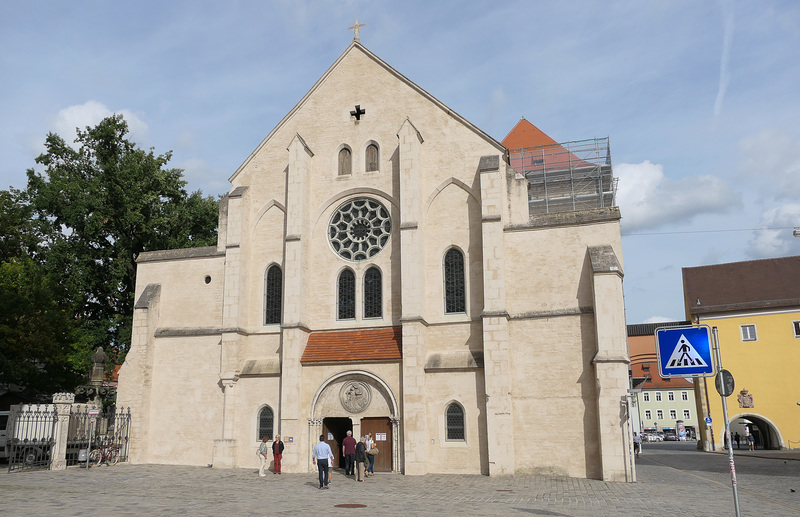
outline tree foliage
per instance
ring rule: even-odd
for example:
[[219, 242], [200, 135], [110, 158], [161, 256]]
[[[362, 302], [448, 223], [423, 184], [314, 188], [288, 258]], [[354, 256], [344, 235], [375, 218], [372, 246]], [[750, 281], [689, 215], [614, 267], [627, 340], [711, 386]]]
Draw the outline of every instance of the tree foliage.
[[[172, 153], [159, 155], [139, 148], [127, 138], [128, 128], [122, 116], [115, 115], [79, 133], [72, 147], [56, 134], [47, 134], [44, 152], [36, 160], [40, 170], [29, 169], [27, 191], [0, 191], [0, 260], [4, 269], [0, 282], [3, 293], [18, 289], [14, 310], [0, 322], [9, 333], [1, 334], [6, 343], [0, 343], [0, 383], [32, 375], [31, 357], [35, 359], [35, 368], [47, 370], [43, 357], [49, 349], [54, 361], [85, 376], [93, 350], [100, 346], [119, 361], [129, 347], [134, 300], [137, 256], [144, 251], [212, 245], [216, 242], [218, 201], [199, 192], [187, 193], [181, 170], [167, 167]], [[19, 374], [7, 375], [12, 369]]]

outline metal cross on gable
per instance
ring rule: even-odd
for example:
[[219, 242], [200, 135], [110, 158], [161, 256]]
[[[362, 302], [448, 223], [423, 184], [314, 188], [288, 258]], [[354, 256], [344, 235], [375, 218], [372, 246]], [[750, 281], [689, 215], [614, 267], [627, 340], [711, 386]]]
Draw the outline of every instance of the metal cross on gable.
[[365, 115], [366, 111], [365, 109], [361, 109], [360, 105], [356, 105], [354, 111], [350, 111], [350, 115], [355, 117], [357, 119], [355, 120], [360, 120], [361, 116], [361, 115]]
[[359, 37], [359, 33], [360, 27], [362, 27], [366, 25], [367, 24], [360, 24], [358, 18], [355, 19], [355, 24], [352, 26], [348, 27], [348, 30], [353, 30], [354, 32], [354, 41], [360, 41]]

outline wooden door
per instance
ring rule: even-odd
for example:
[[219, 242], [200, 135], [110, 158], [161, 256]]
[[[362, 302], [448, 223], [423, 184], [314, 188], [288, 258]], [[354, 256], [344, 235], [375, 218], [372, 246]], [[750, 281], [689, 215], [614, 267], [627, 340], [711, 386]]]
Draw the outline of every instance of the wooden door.
[[385, 417], [378, 417], [376, 418], [363, 418], [361, 422], [361, 432], [363, 436], [371, 432], [376, 445], [380, 452], [375, 458], [374, 470], [377, 472], [391, 472], [393, 463], [392, 458], [393, 441], [392, 432], [392, 426], [389, 418]]

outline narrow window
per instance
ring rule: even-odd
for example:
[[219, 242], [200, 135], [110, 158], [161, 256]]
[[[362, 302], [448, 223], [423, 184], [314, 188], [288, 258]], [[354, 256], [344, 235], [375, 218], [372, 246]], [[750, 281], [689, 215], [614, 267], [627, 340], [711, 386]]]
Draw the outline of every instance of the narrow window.
[[656, 392], [655, 395], [655, 401], [661, 401], [662, 399], [661, 392]]
[[645, 410], [645, 420], [651, 420], [652, 416], [651, 410]]
[[669, 401], [673, 401], [675, 400], [674, 396], [674, 392], [668, 392], [668, 399]]
[[338, 319], [355, 319], [355, 276], [352, 270], [346, 269], [339, 275], [338, 286]]
[[259, 413], [257, 435], [257, 439], [260, 440], [265, 436], [272, 440], [273, 434], [273, 428], [274, 416], [273, 411], [269, 406], [265, 406]]
[[264, 324], [281, 324], [282, 287], [282, 273], [281, 268], [277, 265], [273, 265], [269, 267], [265, 276], [265, 311]]
[[445, 254], [444, 265], [445, 313], [462, 313], [466, 312], [465, 284], [464, 271], [464, 262], [463, 255], [458, 249], [452, 248]]
[[381, 282], [382, 278], [381, 272], [378, 268], [373, 266], [368, 269], [364, 277], [364, 318], [378, 318], [382, 317], [382, 286]]
[[794, 333], [794, 337], [796, 338], [800, 338], [800, 321], [794, 321], [792, 322]]
[[460, 405], [453, 403], [447, 407], [446, 414], [446, 432], [447, 440], [465, 440], [464, 427], [464, 412]]
[[659, 420], [663, 419], [663, 410], [659, 410], [661, 409], [657, 410], [657, 420]]
[[689, 409], [684, 409], [683, 412], [683, 416], [684, 420], [687, 420], [691, 418]]
[[670, 419], [674, 420], [675, 419], [677, 418], [677, 414], [676, 410], [672, 409], [673, 410], [668, 410], [670, 411], [669, 416], [670, 414]]
[[688, 393], [687, 391], [683, 391], [682, 393], [681, 391], [681, 399], [684, 401], [688, 401]]
[[378, 165], [378, 148], [376, 144], [371, 144], [367, 146], [365, 154], [365, 162], [366, 172], [377, 171], [379, 170]]
[[338, 176], [346, 175], [350, 175], [352, 171], [352, 158], [350, 149], [346, 148], [342, 148], [339, 153], [338, 160]]
[[643, 401], [645, 402], [649, 402], [650, 400], [650, 394], [648, 393], [643, 393]]
[[741, 328], [741, 333], [742, 341], [753, 341], [757, 340], [756, 333], [756, 325], [743, 325], [739, 328]]

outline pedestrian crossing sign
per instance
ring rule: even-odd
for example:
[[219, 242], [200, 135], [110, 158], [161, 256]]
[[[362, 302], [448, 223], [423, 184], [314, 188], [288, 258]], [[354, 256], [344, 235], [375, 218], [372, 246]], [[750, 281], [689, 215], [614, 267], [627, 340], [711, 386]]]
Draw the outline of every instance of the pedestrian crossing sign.
[[713, 376], [715, 372], [712, 359], [711, 344], [711, 332], [709, 327], [705, 325], [686, 327], [671, 327], [659, 328], [655, 329], [656, 347], [661, 377], [680, 377]]

